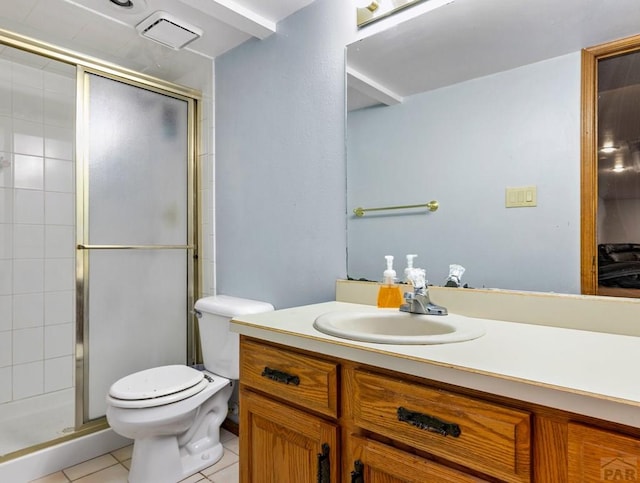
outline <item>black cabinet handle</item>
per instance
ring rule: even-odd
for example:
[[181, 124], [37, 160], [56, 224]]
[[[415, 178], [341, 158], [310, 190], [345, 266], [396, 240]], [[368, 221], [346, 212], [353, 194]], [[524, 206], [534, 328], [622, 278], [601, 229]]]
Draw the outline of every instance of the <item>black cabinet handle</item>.
[[317, 483], [330, 483], [330, 462], [329, 458], [330, 448], [327, 443], [322, 443], [322, 452], [317, 454], [318, 463], [317, 472]]
[[403, 407], [399, 407], [397, 411], [398, 420], [404, 422], [408, 423], [419, 428], [445, 436], [459, 437], [461, 433], [460, 427], [454, 423], [449, 423], [438, 419], [432, 416], [407, 410]]
[[356, 460], [354, 463], [354, 469], [351, 473], [351, 483], [364, 483], [364, 468], [363, 464], [360, 460]]
[[288, 374], [288, 373], [267, 367], [265, 367], [261, 375], [268, 378], [278, 382], [295, 385], [299, 385], [300, 381], [298, 376]]

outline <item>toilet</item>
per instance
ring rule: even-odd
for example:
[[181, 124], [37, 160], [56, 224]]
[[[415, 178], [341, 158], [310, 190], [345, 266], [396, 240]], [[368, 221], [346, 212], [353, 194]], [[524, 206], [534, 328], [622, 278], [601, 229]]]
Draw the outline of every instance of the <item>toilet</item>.
[[233, 316], [272, 311], [274, 306], [264, 302], [219, 295], [199, 299], [195, 305], [205, 370], [200, 370], [184, 365], [168, 365], [140, 371], [116, 381], [110, 388], [107, 398], [106, 418], [115, 433], [135, 440], [129, 476], [129, 483], [175, 483], [215, 463], [222, 457], [223, 449], [219, 439], [220, 427], [227, 415], [229, 399], [232, 393], [232, 380], [239, 379], [239, 335], [231, 332], [229, 322]]

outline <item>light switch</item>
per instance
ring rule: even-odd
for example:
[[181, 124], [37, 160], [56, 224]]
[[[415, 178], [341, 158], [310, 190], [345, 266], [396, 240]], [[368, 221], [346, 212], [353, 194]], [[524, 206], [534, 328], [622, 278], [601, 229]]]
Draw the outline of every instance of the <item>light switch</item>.
[[524, 187], [507, 187], [505, 193], [505, 207], [509, 208], [514, 207], [533, 207], [537, 206], [537, 186], [526, 186]]

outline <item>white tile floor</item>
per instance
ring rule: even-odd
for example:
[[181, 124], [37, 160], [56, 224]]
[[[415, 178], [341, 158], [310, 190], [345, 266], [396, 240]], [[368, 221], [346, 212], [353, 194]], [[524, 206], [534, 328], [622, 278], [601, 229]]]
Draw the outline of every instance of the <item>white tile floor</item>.
[[[127, 483], [128, 471], [130, 464], [132, 444], [109, 453], [31, 482], [32, 483]], [[238, 437], [228, 431], [221, 429], [221, 440], [225, 450], [222, 459], [215, 464], [185, 479], [181, 483], [211, 482], [218, 483], [238, 483], [239, 479]]]

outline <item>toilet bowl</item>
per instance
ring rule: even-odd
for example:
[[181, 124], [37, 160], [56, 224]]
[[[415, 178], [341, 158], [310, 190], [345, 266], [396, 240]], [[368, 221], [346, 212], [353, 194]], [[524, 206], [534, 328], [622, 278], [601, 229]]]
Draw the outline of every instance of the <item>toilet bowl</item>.
[[183, 389], [174, 386], [177, 391], [160, 396], [134, 400], [139, 395], [135, 390], [128, 394], [123, 391], [118, 391], [120, 398], [114, 397], [113, 385], [107, 398], [107, 418], [112, 428], [116, 433], [135, 440], [129, 477], [129, 482], [176, 482], [216, 462], [221, 458], [223, 450], [219, 438], [219, 428], [227, 413], [227, 404], [232, 391], [231, 380], [185, 366], [178, 365], [155, 368], [132, 374], [113, 384], [122, 386], [132, 380], [149, 385], [155, 381], [168, 392], [170, 387], [161, 381], [168, 380], [178, 381], [175, 369], [181, 369], [182, 383], [190, 383], [200, 377], [197, 383]]
[[220, 427], [227, 415], [233, 381], [239, 377], [238, 335], [229, 331], [229, 320], [236, 315], [271, 311], [274, 307], [267, 303], [225, 296], [202, 298], [195, 303], [195, 310], [198, 318], [205, 371], [182, 365], [170, 365], [148, 369], [123, 377], [112, 385], [107, 396], [107, 420], [116, 433], [135, 440], [129, 476], [129, 483], [175, 483], [217, 462], [223, 456], [223, 449], [219, 439]]

